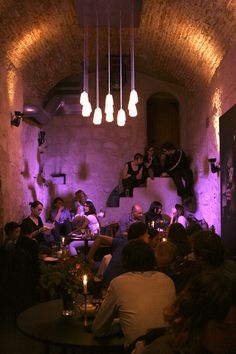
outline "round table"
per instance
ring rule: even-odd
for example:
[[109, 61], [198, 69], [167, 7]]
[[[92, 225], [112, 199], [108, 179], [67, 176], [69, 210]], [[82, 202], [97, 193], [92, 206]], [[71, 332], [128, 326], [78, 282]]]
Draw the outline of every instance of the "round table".
[[76, 348], [87, 349], [90, 353], [93, 351], [97, 353], [106, 353], [123, 352], [123, 348], [124, 340], [123, 336], [116, 336], [99, 339], [94, 337], [93, 333], [84, 328], [82, 319], [77, 317], [61, 317], [62, 309], [62, 300], [51, 300], [53, 301], [44, 302], [34, 306], [26, 310], [19, 315], [17, 319], [17, 325], [19, 330], [25, 335], [44, 344], [44, 352], [45, 354], [50, 352], [50, 345], [55, 345], [60, 346], [63, 353], [66, 353], [68, 348]]

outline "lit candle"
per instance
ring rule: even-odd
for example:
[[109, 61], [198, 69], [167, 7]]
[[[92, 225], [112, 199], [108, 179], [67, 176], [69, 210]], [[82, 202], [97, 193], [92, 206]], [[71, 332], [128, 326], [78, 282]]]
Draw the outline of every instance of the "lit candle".
[[62, 237], [62, 246], [64, 246], [65, 242], [65, 237]]
[[88, 282], [87, 275], [84, 275], [83, 278], [83, 285], [84, 293], [87, 293], [87, 284]]
[[163, 242], [166, 242], [167, 240], [164, 236], [162, 239]]

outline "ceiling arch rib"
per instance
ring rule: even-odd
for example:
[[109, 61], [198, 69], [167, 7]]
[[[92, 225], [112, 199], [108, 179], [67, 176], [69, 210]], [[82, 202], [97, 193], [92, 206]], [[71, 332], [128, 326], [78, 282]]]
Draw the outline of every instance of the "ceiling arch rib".
[[[143, 0], [140, 25], [135, 31], [135, 38], [136, 70], [157, 78], [162, 78], [169, 82], [178, 83], [188, 89], [195, 90], [208, 84], [211, 80], [225, 55], [236, 38], [236, 13], [235, 2], [228, 0], [216, 0], [212, 1], [198, 0], [181, 0], [177, 2], [170, 0]], [[0, 10], [0, 17], [4, 19], [0, 31], [2, 42], [2, 50], [10, 60], [22, 73], [28, 95], [43, 96], [62, 78], [81, 71], [83, 32], [78, 20], [74, 1], [52, 0], [30, 1], [32, 0], [11, 0], [9, 7], [6, 1], [1, 3]], [[90, 71], [94, 70], [95, 55], [94, 44], [94, 29], [89, 29], [89, 49]], [[106, 29], [102, 29], [100, 39], [101, 52], [105, 54], [101, 56], [101, 65], [106, 67]], [[129, 28], [123, 28], [124, 46], [124, 54], [129, 54]], [[117, 54], [118, 33], [117, 29], [112, 29], [112, 53]]]

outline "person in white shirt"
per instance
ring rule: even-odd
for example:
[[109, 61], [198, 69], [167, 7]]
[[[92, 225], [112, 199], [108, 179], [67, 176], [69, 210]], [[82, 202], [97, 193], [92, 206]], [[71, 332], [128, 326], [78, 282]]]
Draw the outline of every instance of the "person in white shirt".
[[[84, 206], [85, 214], [82, 218], [83, 218], [83, 221], [80, 230], [85, 230], [87, 229], [91, 235], [98, 235], [100, 232], [100, 225], [98, 219], [96, 215], [96, 209], [94, 205], [91, 201], [86, 201], [85, 205]], [[77, 241], [72, 241], [69, 245], [69, 249], [70, 253], [73, 257], [77, 255], [77, 248], [84, 246], [84, 241], [79, 240]], [[94, 241], [90, 240], [92, 241], [88, 241], [88, 245], [90, 246], [92, 245]]]
[[[140, 336], [146, 333], [149, 328], [162, 328], [166, 326], [164, 315], [164, 309], [168, 306], [172, 304], [175, 299], [175, 286], [172, 280], [165, 274], [154, 270], [156, 262], [154, 252], [148, 244], [141, 240], [132, 240], [127, 243], [122, 252], [122, 260], [125, 273], [113, 279], [110, 284], [105, 298], [95, 318], [92, 328], [96, 337], [101, 337], [106, 336], [112, 333], [117, 329], [121, 330], [125, 338], [125, 347], [127, 347]], [[119, 318], [119, 325], [118, 329], [115, 319]]]
[[188, 222], [185, 216], [184, 215], [184, 207], [182, 205], [178, 204], [177, 203], [173, 209], [172, 207], [171, 216], [171, 220], [170, 224], [176, 223], [180, 223], [186, 229], [187, 225], [188, 227]]

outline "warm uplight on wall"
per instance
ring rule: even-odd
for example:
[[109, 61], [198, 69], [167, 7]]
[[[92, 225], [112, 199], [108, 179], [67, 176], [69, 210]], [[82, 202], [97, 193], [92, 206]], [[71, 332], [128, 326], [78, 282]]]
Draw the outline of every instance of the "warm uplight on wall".
[[213, 125], [215, 133], [216, 144], [217, 152], [219, 152], [219, 144], [220, 146], [219, 139], [219, 119], [222, 114], [222, 90], [218, 88], [217, 88], [214, 93], [212, 99], [212, 103], [213, 117], [212, 122], [213, 120]]
[[13, 66], [8, 70], [7, 75], [7, 79], [8, 93], [8, 97], [9, 105], [10, 109], [12, 109], [14, 105], [15, 101], [15, 97], [17, 92], [17, 82], [18, 78], [17, 77], [16, 70]]

